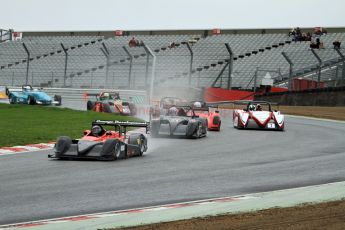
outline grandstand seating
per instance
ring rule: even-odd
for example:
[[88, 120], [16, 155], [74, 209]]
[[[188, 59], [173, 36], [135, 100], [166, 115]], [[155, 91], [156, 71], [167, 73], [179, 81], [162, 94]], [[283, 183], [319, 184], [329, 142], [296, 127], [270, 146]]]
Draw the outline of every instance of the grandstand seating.
[[[273, 77], [283, 82], [289, 72], [289, 65], [281, 53], [285, 52], [294, 63], [294, 77], [309, 74], [318, 68], [318, 61], [310, 50], [308, 42], [292, 42], [287, 34], [274, 34], [248, 34], [208, 36], [204, 38], [200, 35], [145, 35], [135, 36], [136, 39], [141, 40], [152, 49], [157, 57], [156, 70], [156, 84], [177, 86], [188, 85], [188, 78], [191, 58], [186, 43], [193, 40], [190, 44], [193, 52], [192, 87], [210, 87], [229, 60], [229, 54], [224, 43], [229, 44], [233, 52], [232, 88], [250, 88], [254, 85], [253, 77], [256, 72], [258, 85], [263, 77], [269, 70]], [[110, 88], [136, 88], [141, 89], [146, 87], [146, 64], [149, 60], [148, 71], [148, 79], [151, 75], [152, 58], [147, 55], [143, 47], [128, 48], [128, 43], [132, 36], [115, 37], [106, 39], [98, 36], [61, 36], [47, 37], [25, 37], [20, 41], [5, 42], [0, 44], [0, 85], [20, 85], [25, 83], [25, 79], [27, 63], [27, 55], [23, 47], [24, 42], [31, 54], [30, 58], [29, 83], [35, 85], [60, 87], [64, 86], [65, 55], [61, 47], [61, 43], [66, 47], [68, 55], [66, 86], [75, 87]], [[335, 64], [339, 65], [340, 57], [334, 50], [332, 43], [336, 38], [345, 42], [345, 33], [330, 33], [321, 37], [325, 49], [316, 50], [324, 65], [330, 68], [324, 68], [322, 80], [326, 80], [334, 75], [335, 68], [331, 68]], [[216, 86], [226, 87], [227, 81], [227, 68], [217, 82]], [[105, 46], [109, 54], [107, 70], [107, 59], [101, 49]], [[177, 44], [174, 48], [168, 48], [171, 43]], [[129, 72], [131, 60], [132, 64], [131, 74]], [[106, 79], [106, 72], [108, 72], [108, 79]], [[130, 57], [124, 48], [129, 51]]]

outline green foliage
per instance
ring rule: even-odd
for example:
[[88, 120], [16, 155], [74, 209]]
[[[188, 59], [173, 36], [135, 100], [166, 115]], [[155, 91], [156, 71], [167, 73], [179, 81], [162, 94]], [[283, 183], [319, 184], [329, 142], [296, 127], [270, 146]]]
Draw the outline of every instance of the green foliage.
[[38, 143], [44, 143], [52, 141], [55, 141], [58, 136], [69, 136], [72, 138], [79, 138], [83, 135], [83, 131], [91, 128], [91, 122], [98, 119], [103, 120], [116, 120], [123, 121], [127, 120], [134, 121], [139, 121], [139, 119], [131, 117], [119, 115], [94, 112], [90, 111], [79, 111], [65, 108], [55, 107], [19, 105], [0, 104], [0, 147]]

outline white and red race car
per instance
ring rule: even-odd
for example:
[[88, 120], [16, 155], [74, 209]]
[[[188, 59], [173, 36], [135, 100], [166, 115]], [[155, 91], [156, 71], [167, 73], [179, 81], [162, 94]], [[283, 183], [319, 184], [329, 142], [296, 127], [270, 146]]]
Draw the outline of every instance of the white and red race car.
[[264, 101], [248, 101], [245, 109], [235, 109], [233, 112], [233, 126], [238, 129], [255, 129], [276, 130], [283, 131], [285, 123], [284, 122], [284, 115], [281, 114], [280, 111], [272, 110], [272, 106], [271, 103]]

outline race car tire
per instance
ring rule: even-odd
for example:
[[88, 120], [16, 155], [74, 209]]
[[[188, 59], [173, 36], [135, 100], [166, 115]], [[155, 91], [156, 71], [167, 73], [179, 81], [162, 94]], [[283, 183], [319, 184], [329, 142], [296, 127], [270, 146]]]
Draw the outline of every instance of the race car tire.
[[121, 154], [121, 143], [119, 140], [115, 139], [107, 139], [103, 145], [100, 155], [102, 156], [100, 157], [106, 157], [111, 159], [116, 160], [122, 157]]
[[94, 106], [95, 106], [95, 102], [89, 101], [87, 101], [87, 110], [93, 110]]
[[58, 138], [54, 146], [54, 150], [56, 154], [57, 159], [58, 158], [65, 153], [66, 153], [71, 146], [72, 142], [71, 138], [67, 136], [62, 136]]
[[62, 99], [60, 95], [54, 95], [54, 101], [58, 101], [58, 105], [57, 103], [56, 106], [60, 106], [62, 103]]
[[103, 103], [103, 112], [107, 113], [111, 113], [111, 109], [109, 104], [107, 103]]
[[150, 124], [150, 133], [151, 137], [156, 138], [154, 137], [158, 137], [159, 133], [160, 126], [160, 122], [159, 120], [157, 121], [151, 121]]
[[147, 149], [147, 140], [144, 135], [135, 133], [131, 134], [130, 134], [128, 143], [132, 145], [137, 145], [139, 148], [138, 156], [142, 156], [143, 154]]
[[27, 100], [28, 105], [35, 105], [36, 103], [35, 98], [33, 96], [29, 95], [28, 98], [28, 102]]
[[9, 97], [9, 102], [10, 104], [14, 104], [15, 102], [14, 98], [11, 94]]

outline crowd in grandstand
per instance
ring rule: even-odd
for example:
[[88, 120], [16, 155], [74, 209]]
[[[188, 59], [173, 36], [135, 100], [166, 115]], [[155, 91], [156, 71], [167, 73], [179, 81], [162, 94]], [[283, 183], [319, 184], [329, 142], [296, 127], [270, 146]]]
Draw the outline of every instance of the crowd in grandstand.
[[[321, 38], [322, 36], [327, 34], [327, 30], [325, 28], [321, 27], [315, 27], [314, 30], [313, 34], [312, 34], [309, 32], [306, 33], [302, 31], [298, 26], [297, 28], [293, 28], [289, 33], [288, 35], [293, 37], [292, 40], [296, 42], [299, 41], [306, 41], [310, 42], [310, 48], [313, 49], [321, 49], [325, 48], [323, 43], [321, 40]], [[341, 43], [338, 39], [333, 42], [334, 49], [339, 49], [341, 45]]]

